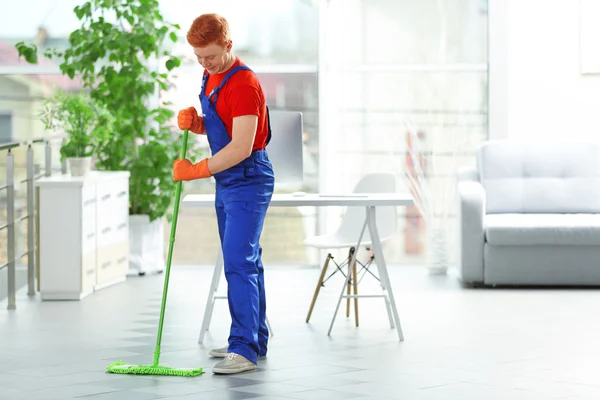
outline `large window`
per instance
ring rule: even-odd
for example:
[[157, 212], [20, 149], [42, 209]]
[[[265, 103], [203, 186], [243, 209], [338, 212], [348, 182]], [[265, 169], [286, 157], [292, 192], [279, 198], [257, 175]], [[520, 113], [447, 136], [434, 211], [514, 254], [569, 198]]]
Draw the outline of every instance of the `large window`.
[[[423, 165], [431, 189], [430, 199], [435, 205], [437, 219], [447, 216], [441, 225], [447, 230], [449, 241], [453, 239], [452, 201], [453, 197], [453, 174], [456, 166], [470, 162], [476, 146], [487, 138], [487, 2], [480, 0], [330, 0], [322, 2], [325, 33], [322, 31], [321, 75], [324, 95], [321, 99], [320, 181], [321, 190], [349, 193], [362, 175], [375, 172], [394, 173], [406, 189], [410, 186], [404, 175], [407, 168], [408, 131], [414, 132], [422, 147]], [[416, 208], [400, 211], [398, 233], [386, 243], [386, 254], [390, 263], [421, 263], [427, 251], [426, 227]], [[343, 210], [327, 210], [321, 221], [321, 227], [330, 230], [338, 223]]]

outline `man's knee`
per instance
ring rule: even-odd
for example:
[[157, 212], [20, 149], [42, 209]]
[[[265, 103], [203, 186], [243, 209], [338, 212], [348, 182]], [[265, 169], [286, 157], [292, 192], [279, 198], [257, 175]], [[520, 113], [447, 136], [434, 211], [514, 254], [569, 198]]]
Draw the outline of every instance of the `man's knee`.
[[239, 274], [250, 275], [255, 274], [258, 278], [259, 272], [257, 264], [255, 261], [255, 255], [253, 254], [236, 252], [229, 252], [224, 248], [224, 256], [225, 274]]

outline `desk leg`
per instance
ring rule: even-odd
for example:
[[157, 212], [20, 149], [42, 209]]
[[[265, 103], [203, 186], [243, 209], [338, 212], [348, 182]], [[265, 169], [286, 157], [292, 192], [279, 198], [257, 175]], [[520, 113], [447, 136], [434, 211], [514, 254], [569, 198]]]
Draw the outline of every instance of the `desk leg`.
[[342, 288], [332, 320], [329, 328], [328, 335], [330, 335], [340, 306], [341, 302], [343, 298], [351, 298], [344, 295], [344, 291], [347, 290], [349, 284], [352, 276], [352, 267], [356, 262], [357, 253], [361, 243], [363, 235], [367, 225], [367, 219], [365, 219], [355, 250], [353, 254], [350, 262], [348, 265], [348, 271], [346, 275], [346, 279]]
[[215, 294], [216, 294], [223, 269], [223, 256], [222, 251], [220, 248], [218, 254], [213, 274], [211, 285], [209, 291], [207, 300], [203, 319], [199, 336], [198, 343], [202, 343], [206, 331], [208, 331], [211, 321], [214, 304], [216, 298]]
[[367, 209], [367, 222], [375, 256], [375, 260], [383, 286], [383, 290], [387, 291], [386, 306], [388, 305], [388, 298], [392, 309], [392, 312], [398, 335], [399, 340], [403, 341], [403, 335], [394, 297], [382, 249], [379, 235], [376, 224], [376, 208], [370, 205]]

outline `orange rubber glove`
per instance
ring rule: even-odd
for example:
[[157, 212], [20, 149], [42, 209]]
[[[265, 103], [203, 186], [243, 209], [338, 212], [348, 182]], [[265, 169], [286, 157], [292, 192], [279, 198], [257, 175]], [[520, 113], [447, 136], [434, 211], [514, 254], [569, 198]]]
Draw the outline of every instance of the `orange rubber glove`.
[[196, 110], [193, 106], [179, 111], [177, 119], [179, 129], [183, 130], [188, 129], [192, 132], [196, 134], [203, 134], [204, 128], [203, 118], [198, 115]]
[[189, 160], [185, 159], [179, 159], [174, 162], [173, 173], [173, 177], [175, 181], [188, 181], [197, 179], [208, 178], [212, 176], [208, 168], [208, 159], [204, 159], [198, 163], [192, 164]]

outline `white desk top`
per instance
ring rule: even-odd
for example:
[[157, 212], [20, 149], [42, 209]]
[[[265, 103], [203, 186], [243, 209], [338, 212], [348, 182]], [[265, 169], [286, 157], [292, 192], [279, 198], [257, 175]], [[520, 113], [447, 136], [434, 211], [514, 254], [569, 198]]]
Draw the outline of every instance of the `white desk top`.
[[[295, 195], [289, 194], [274, 194], [271, 201], [270, 207], [290, 207], [313, 206], [408, 206], [413, 204], [413, 197], [408, 193], [399, 193], [381, 194], [377, 193], [375, 194], [354, 194], [342, 195], [316, 194]], [[214, 206], [215, 194], [194, 194], [185, 196], [182, 202], [182, 206], [187, 207], [207, 207]]]

